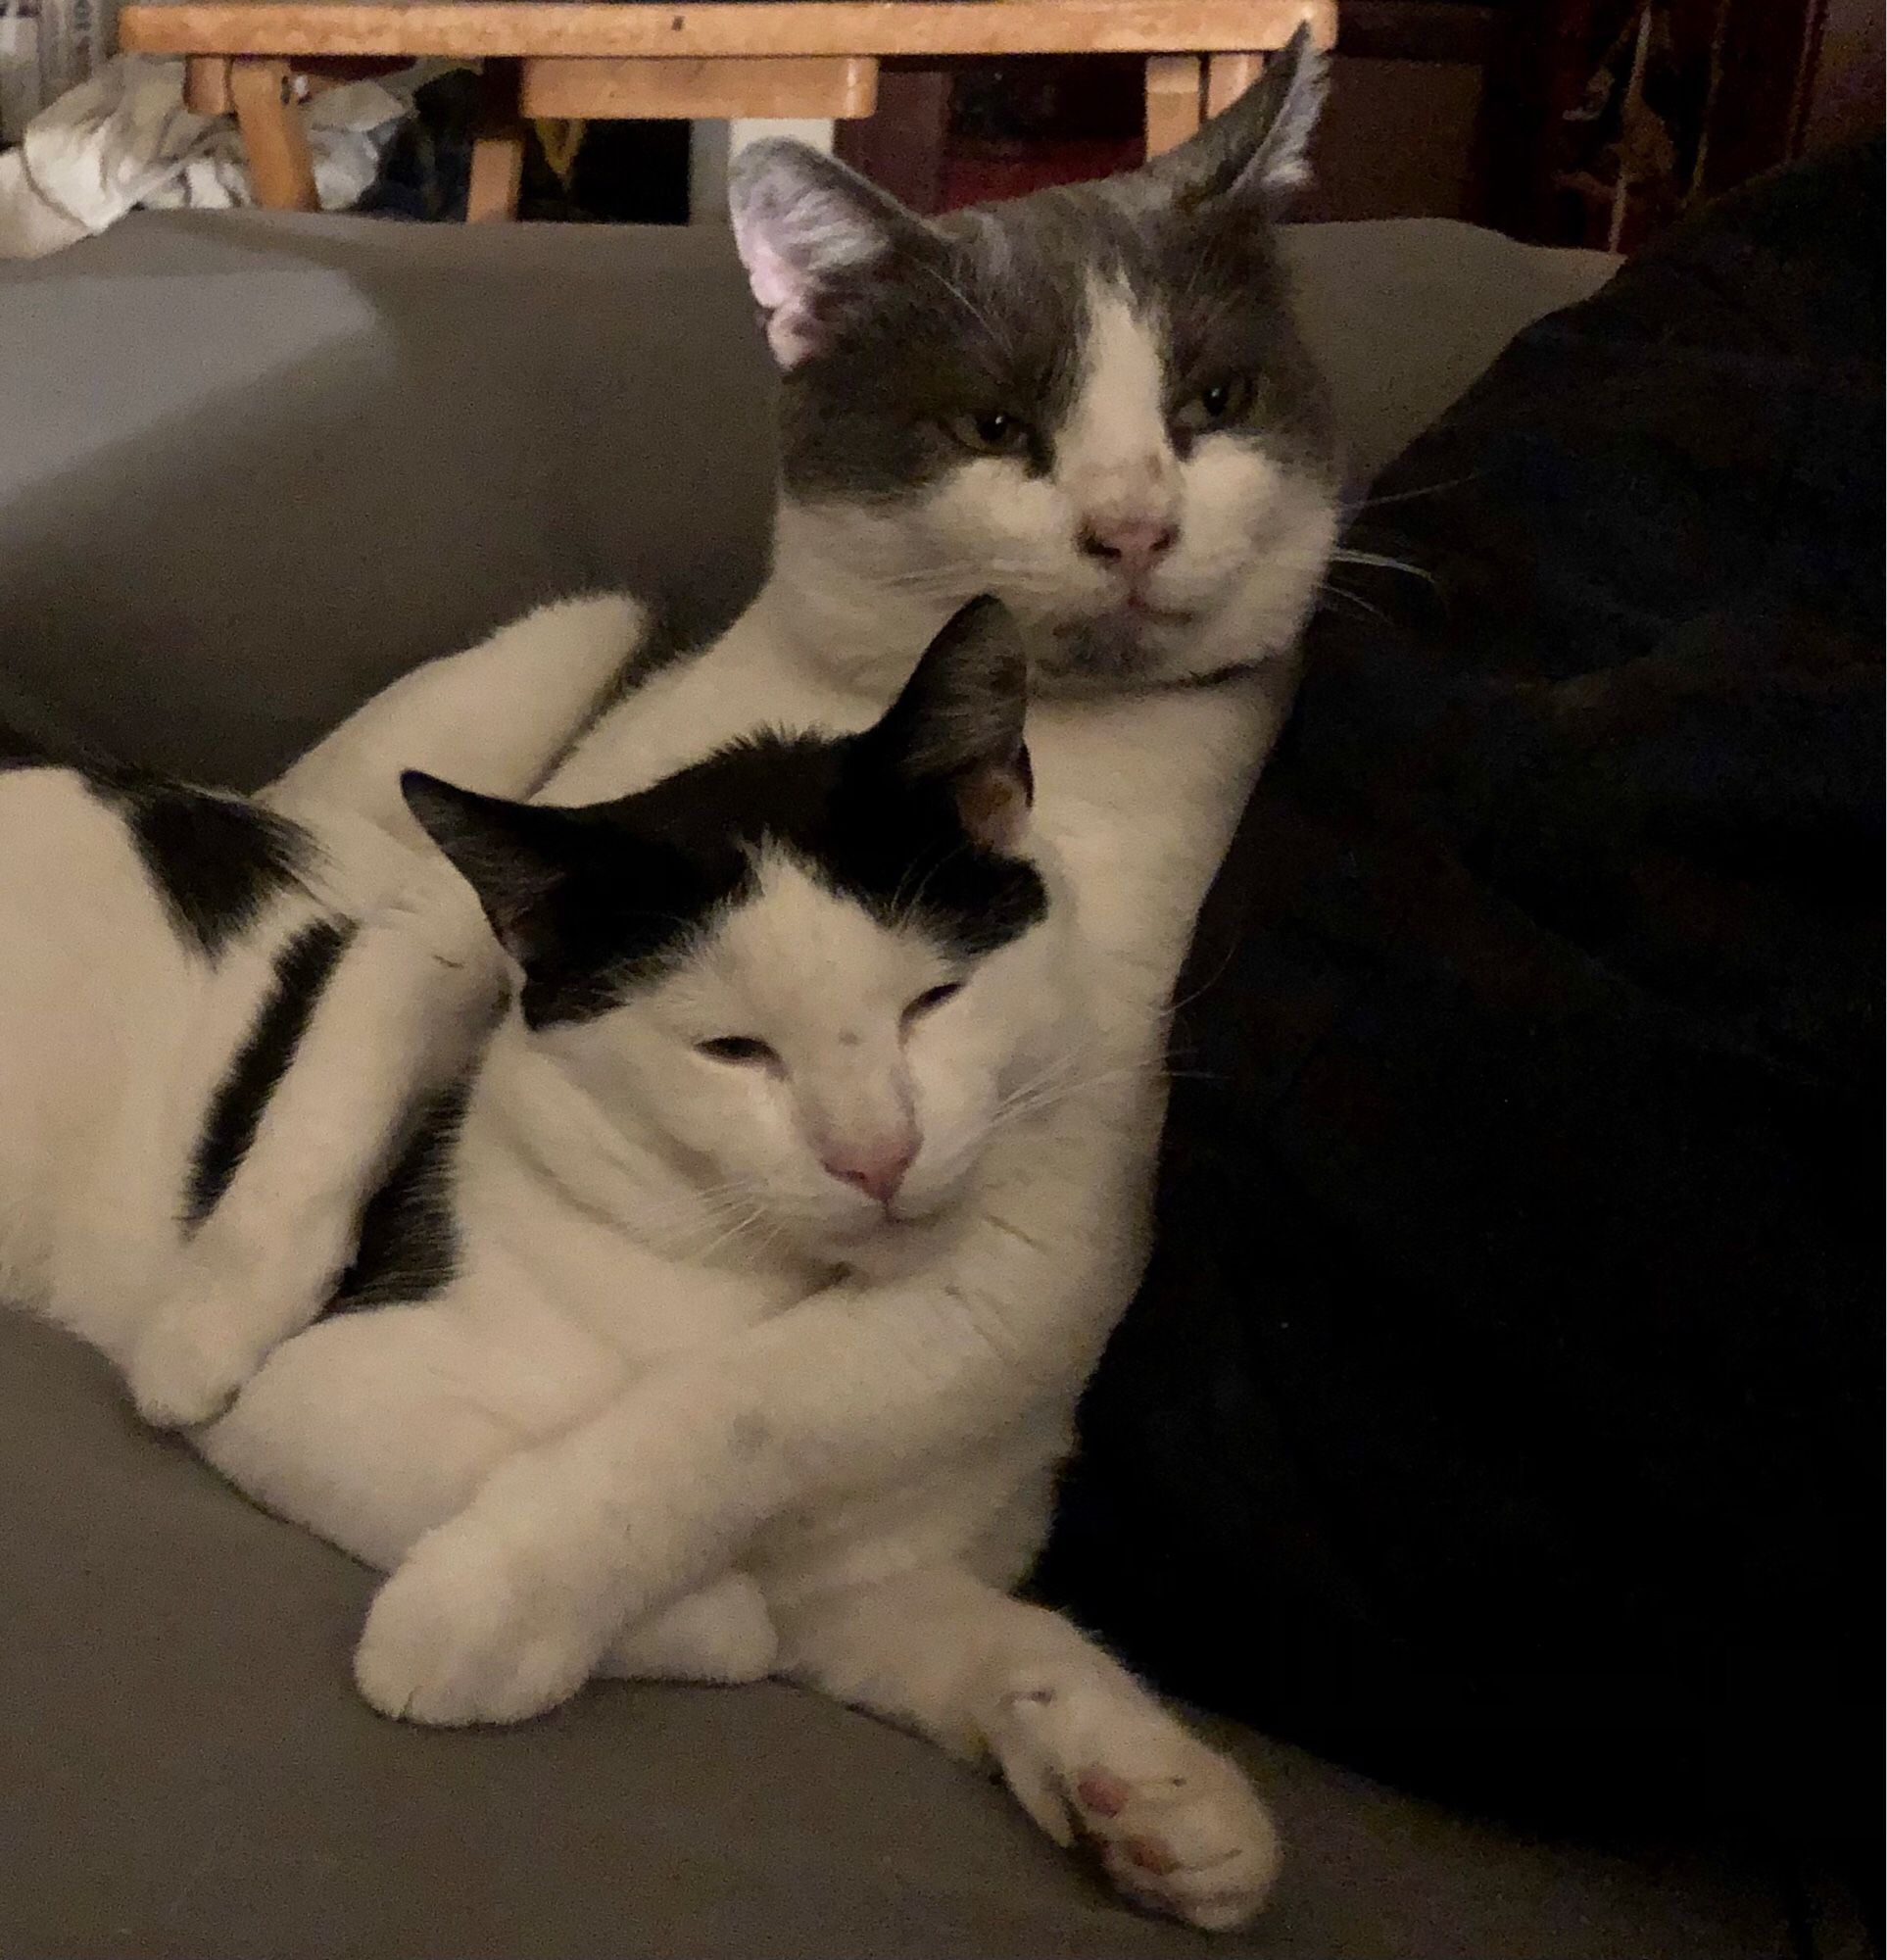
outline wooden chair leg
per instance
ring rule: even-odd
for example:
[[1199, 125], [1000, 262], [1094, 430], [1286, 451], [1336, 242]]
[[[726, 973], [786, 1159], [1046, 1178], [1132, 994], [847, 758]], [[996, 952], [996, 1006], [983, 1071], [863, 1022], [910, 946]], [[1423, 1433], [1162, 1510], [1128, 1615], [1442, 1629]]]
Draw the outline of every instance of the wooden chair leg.
[[291, 66], [281, 59], [243, 57], [230, 61], [227, 85], [244, 145], [252, 187], [258, 204], [267, 209], [312, 212], [319, 209], [308, 137], [295, 97]]
[[466, 210], [466, 222], [509, 221], [516, 219], [521, 186], [526, 131], [519, 108], [519, 67], [516, 62], [487, 59], [484, 69], [480, 120], [474, 135]]
[[212, 56], [187, 58], [185, 65], [184, 104], [193, 113], [205, 116], [219, 116], [231, 114], [235, 106], [230, 90], [231, 60], [227, 57]]
[[1211, 118], [1227, 109], [1253, 85], [1264, 72], [1267, 57], [1261, 53], [1225, 53], [1212, 55], [1207, 59], [1204, 106], [1205, 117]]
[[1175, 147], [1194, 133], [1200, 125], [1202, 90], [1201, 60], [1196, 56], [1150, 56], [1145, 65], [1145, 149], [1149, 159]]

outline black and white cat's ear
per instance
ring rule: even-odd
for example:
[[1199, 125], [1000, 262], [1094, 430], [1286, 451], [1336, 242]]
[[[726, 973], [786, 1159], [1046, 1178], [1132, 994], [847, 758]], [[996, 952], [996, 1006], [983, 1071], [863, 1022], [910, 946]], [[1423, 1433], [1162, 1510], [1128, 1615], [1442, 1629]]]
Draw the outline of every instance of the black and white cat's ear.
[[825, 349], [848, 295], [902, 247], [919, 244], [928, 234], [923, 221], [893, 198], [831, 157], [790, 138], [768, 138], [740, 150], [729, 169], [729, 201], [735, 240], [778, 365], [786, 371]]
[[913, 781], [943, 781], [948, 785], [965, 828], [977, 842], [994, 850], [1014, 849], [1025, 832], [1034, 788], [1024, 734], [1028, 700], [1028, 660], [1015, 620], [998, 600], [985, 596], [960, 609], [935, 637], [902, 691], [874, 731], [874, 740], [898, 775]]
[[1285, 47], [1270, 57], [1258, 81], [1185, 142], [1156, 160], [1147, 168], [1193, 200], [1229, 198], [1278, 205], [1310, 178], [1309, 148], [1329, 88], [1328, 55], [1315, 44], [1308, 24], [1301, 24]]
[[568, 874], [568, 813], [470, 792], [417, 770], [406, 770], [401, 777], [402, 794], [410, 811], [472, 888], [501, 945], [523, 966], [544, 949], [545, 904]]

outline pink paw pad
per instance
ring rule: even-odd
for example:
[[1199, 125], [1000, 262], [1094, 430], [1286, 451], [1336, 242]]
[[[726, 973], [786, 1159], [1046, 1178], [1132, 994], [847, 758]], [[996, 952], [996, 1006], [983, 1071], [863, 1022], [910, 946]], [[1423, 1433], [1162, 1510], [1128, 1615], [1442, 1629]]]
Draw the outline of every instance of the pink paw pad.
[[1132, 1792], [1128, 1785], [1104, 1769], [1092, 1768], [1083, 1774], [1077, 1783], [1077, 1795], [1086, 1809], [1102, 1818], [1111, 1818], [1118, 1815], [1130, 1800]]

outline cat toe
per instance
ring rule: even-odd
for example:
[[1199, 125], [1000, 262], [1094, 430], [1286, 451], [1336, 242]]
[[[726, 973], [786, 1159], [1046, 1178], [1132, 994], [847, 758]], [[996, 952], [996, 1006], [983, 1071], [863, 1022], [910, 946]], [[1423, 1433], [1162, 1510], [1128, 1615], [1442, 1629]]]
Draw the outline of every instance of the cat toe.
[[255, 1370], [261, 1358], [193, 1312], [171, 1309], [159, 1312], [145, 1331], [126, 1375], [136, 1410], [145, 1422], [161, 1430], [203, 1426], [225, 1412]]

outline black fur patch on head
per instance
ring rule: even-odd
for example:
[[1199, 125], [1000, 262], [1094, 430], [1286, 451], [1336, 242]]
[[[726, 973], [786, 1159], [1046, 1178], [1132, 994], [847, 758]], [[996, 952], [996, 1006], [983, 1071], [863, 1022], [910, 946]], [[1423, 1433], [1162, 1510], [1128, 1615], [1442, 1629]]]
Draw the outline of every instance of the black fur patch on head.
[[460, 1236], [453, 1200], [452, 1168], [475, 1074], [471, 1071], [433, 1099], [421, 1112], [402, 1153], [362, 1215], [355, 1256], [325, 1313], [349, 1312], [422, 1300], [442, 1293], [457, 1276]]
[[270, 901], [292, 886], [306, 871], [312, 855], [309, 835], [297, 824], [247, 800], [123, 771], [91, 777], [93, 792], [123, 818], [133, 843], [180, 936], [211, 959], [256, 921]]
[[973, 844], [946, 782], [894, 783], [873, 747], [873, 732], [848, 738], [762, 734], [741, 741], [637, 796], [573, 811], [520, 807], [521, 828], [555, 871], [530, 908], [521, 1004], [528, 1025], [542, 1027], [589, 1018], [617, 1004], [626, 990], [667, 971], [721, 910], [752, 895], [758, 855], [769, 848], [786, 853], [828, 887], [887, 921], [909, 923], [958, 958], [989, 955], [1038, 922], [1046, 912], [1046, 892], [1033, 864]]
[[288, 1068], [321, 993], [355, 932], [353, 923], [320, 918], [305, 926], [282, 946], [274, 959], [275, 982], [249, 1034], [211, 1102], [191, 1162], [182, 1220], [189, 1230], [201, 1225], [223, 1196], [253, 1143], [270, 1097]]
[[585, 1019], [617, 1004], [625, 990], [667, 971], [723, 910], [752, 894], [761, 854], [775, 850], [887, 924], [915, 929], [955, 958], [973, 961], [1017, 938], [1046, 914], [1046, 889], [1033, 864], [1001, 847], [1020, 831], [995, 818], [1027, 808], [1026, 659], [1010, 618], [992, 600], [965, 606], [935, 639], [897, 700], [876, 725], [856, 736], [759, 734], [734, 744], [635, 796], [575, 809], [515, 804], [472, 794], [411, 771], [402, 781], [410, 808], [475, 889], [501, 940], [524, 969], [521, 1010], [533, 1028]]

